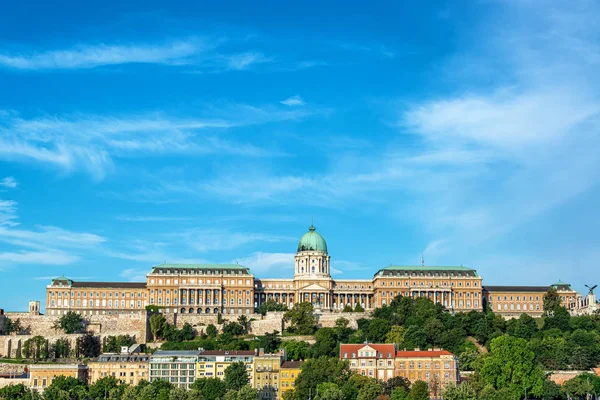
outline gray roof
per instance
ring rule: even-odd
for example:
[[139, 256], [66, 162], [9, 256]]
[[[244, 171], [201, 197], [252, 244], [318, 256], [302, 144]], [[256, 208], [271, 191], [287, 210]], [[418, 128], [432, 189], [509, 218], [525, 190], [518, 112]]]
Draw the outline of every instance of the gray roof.
[[158, 350], [152, 355], [157, 357], [166, 356], [176, 357], [179, 356], [197, 356], [201, 353], [200, 352], [199, 350]]

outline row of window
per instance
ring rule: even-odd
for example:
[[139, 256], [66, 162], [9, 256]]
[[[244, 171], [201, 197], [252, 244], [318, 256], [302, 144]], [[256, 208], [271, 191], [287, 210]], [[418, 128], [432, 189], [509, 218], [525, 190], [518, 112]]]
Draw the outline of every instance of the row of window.
[[[439, 287], [438, 283], [427, 282], [426, 286], [424, 281], [421, 281], [419, 285], [417, 285], [417, 282], [413, 281], [412, 284], [408, 281], [403, 285], [407, 287], [412, 286], [416, 286]], [[462, 287], [464, 283], [459, 281], [457, 285], [455, 285], [455, 282], [452, 282], [448, 285], [448, 282], [444, 281], [441, 286], [447, 286], [453, 287], [455, 286]], [[394, 281], [388, 281], [387, 286], [394, 286]], [[402, 281], [397, 281], [395, 286], [402, 286]], [[465, 287], [471, 287], [471, 282], [465, 282]], [[386, 282], [387, 281], [382, 281], [380, 286], [386, 286]], [[473, 287], [478, 287], [478, 282], [473, 282]]]
[[[197, 305], [203, 305], [203, 303], [206, 305], [217, 305], [221, 303], [220, 299], [215, 299], [211, 302], [210, 297], [204, 301], [201, 298], [197, 303]], [[178, 299], [173, 299], [168, 298], [164, 299], [164, 305], [178, 305]], [[161, 305], [163, 304], [163, 298], [159, 297], [155, 302], [155, 298], [150, 298], [150, 304], [152, 305], [156, 304]], [[190, 305], [194, 305], [195, 303], [194, 299], [189, 299], [189, 302], [183, 299], [180, 304], [183, 305], [189, 304]], [[231, 298], [229, 301], [230, 306], [236, 304], [235, 298]], [[243, 299], [237, 298], [237, 305], [243, 305]], [[223, 305], [228, 305], [228, 299], [223, 299], [222, 302]], [[250, 299], [246, 299], [245, 303], [248, 307], [250, 304]]]
[[[88, 293], [89, 293], [89, 297], [94, 297], [94, 293], [95, 292], [68, 292], [64, 292], [64, 297], [88, 297]], [[96, 292], [95, 294], [97, 298], [98, 297], [113, 297], [113, 292]], [[142, 297], [142, 292], [132, 293], [126, 292], [122, 292], [121, 297], [125, 298], [127, 294], [130, 297], [135, 297], [137, 293], [138, 298]], [[63, 292], [55, 292], [53, 291], [49, 293], [51, 297], [58, 297], [63, 297]], [[119, 292], [114, 292], [114, 297], [119, 298]], [[146, 295], [144, 292], [144, 298]]]
[[[509, 299], [512, 301], [513, 300], [513, 296], [503, 296], [503, 300], [506, 301]], [[516, 300], [519, 301], [521, 300], [520, 296], [516, 296]], [[529, 296], [529, 301], [533, 301], [533, 296]], [[501, 296], [497, 296], [497, 300], [500, 301], [502, 297]], [[538, 301], [539, 301], [539, 296], [535, 296], [535, 300]], [[491, 301], [493, 300], [493, 296], [489, 296], [489, 300]], [[522, 300], [527, 300], [527, 296], [523, 296]]]
[[241, 275], [245, 274], [245, 271], [239, 270], [215, 270], [193, 269], [160, 269], [153, 272], [159, 274], [169, 274], [192, 275]]
[[[221, 279], [215, 279], [214, 281], [208, 278], [205, 282], [203, 279], [190, 279], [189, 284], [220, 284]], [[160, 278], [156, 279], [151, 277], [150, 284], [154, 284], [156, 283], [160, 285], [164, 284], [171, 285], [171, 279], [164, 279]], [[237, 280], [237, 284], [242, 285], [248, 285], [248, 286], [252, 284], [252, 281], [249, 279], [244, 280], [242, 279]], [[234, 285], [236, 284], [236, 280], [231, 280], [223, 279], [223, 284], [225, 285], [229, 284]], [[179, 284], [179, 279], [173, 279], [172, 284]], [[188, 282], [186, 279], [182, 279], [180, 284], [188, 284]]]
[[[64, 299], [65, 300], [57, 299], [58, 300], [53, 299], [49, 302], [51, 307], [107, 307], [113, 307], [113, 300], [94, 300], [89, 300], [89, 304], [86, 299], [82, 300], [78, 299], [76, 300], [70, 299], [72, 300]], [[133, 299], [127, 302], [124, 300], [118, 301], [120, 300], [114, 300], [114, 307], [117, 308], [136, 308], [136, 303]], [[142, 308], [142, 301], [137, 299], [137, 308]], [[144, 303], [145, 306], [145, 300]]]
[[[503, 311], [501, 310], [508, 311], [509, 309], [514, 312], [515, 308], [515, 304], [510, 304], [510, 308], [508, 304], [501, 305], [503, 304], [497, 304], [496, 308], [498, 312], [499, 311]], [[523, 310], [527, 312], [528, 308], [527, 304], [523, 304], [522, 307], [520, 303], [516, 305], [516, 310], [519, 311]], [[533, 304], [529, 304], [529, 311], [534, 311], [534, 306]], [[536, 303], [535, 308], [536, 311], [540, 311], [540, 305]], [[490, 307], [494, 308], [493, 307], [492, 303], [490, 303]]]
[[474, 271], [465, 272], [459, 271], [452, 271], [448, 273], [446, 272], [432, 272], [430, 271], [426, 273], [424, 272], [417, 272], [411, 271], [413, 272], [403, 271], [387, 271], [386, 276], [410, 276], [414, 277], [419, 276], [440, 277], [438, 276], [444, 277], [451, 276], [449, 277], [460, 276], [476, 276]]

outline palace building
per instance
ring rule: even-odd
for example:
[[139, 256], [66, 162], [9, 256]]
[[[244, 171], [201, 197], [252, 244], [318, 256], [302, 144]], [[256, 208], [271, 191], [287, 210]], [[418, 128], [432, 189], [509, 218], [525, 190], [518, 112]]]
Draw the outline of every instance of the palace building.
[[[331, 275], [331, 261], [326, 241], [312, 224], [299, 242], [293, 264], [294, 276], [288, 279], [255, 278], [249, 268], [236, 264], [161, 264], [152, 268], [147, 275], [146, 282], [77, 282], [65, 277], [55, 278], [46, 288], [46, 314], [60, 315], [72, 310], [84, 315], [107, 315], [140, 313], [148, 305], [159, 306], [166, 313], [212, 314], [251, 314], [266, 301], [271, 300], [290, 307], [299, 302], [309, 302], [322, 311], [341, 311], [345, 308], [361, 308], [367, 311], [388, 304], [397, 296], [426, 297], [442, 305], [452, 312], [482, 311], [485, 302], [496, 312], [506, 317], [518, 316], [523, 312], [539, 317], [543, 311], [543, 295], [550, 287], [516, 286], [483, 286], [483, 280], [476, 270], [462, 266], [409, 266], [390, 266], [379, 269], [371, 279], [334, 279]], [[560, 282], [554, 285], [567, 307], [581, 303], [580, 295], [567, 284]]]

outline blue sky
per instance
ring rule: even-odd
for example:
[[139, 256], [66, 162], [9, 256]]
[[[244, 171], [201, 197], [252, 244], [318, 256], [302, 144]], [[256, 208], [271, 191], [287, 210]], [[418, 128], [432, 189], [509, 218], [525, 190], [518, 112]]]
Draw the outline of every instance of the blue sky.
[[104, 2], [96, 8], [85, 2], [22, 2], [3, 2], [0, 15], [0, 309], [25, 309], [28, 299], [42, 299], [49, 278], [63, 274], [78, 280], [141, 280], [152, 265], [164, 262], [240, 262], [261, 277], [292, 277], [292, 253], [312, 219], [327, 241], [336, 278], [368, 278], [388, 264], [418, 264], [423, 252], [426, 265], [464, 265], [478, 270], [486, 284], [550, 284], [561, 278], [582, 291], [584, 283], [598, 283], [600, 212], [600, 134], [600, 7], [594, 2], [477, 1], [473, 2], [414, 2], [346, 3], [341, 9], [336, 3], [228, 2], [180, 2], [172, 9], [163, 2]]

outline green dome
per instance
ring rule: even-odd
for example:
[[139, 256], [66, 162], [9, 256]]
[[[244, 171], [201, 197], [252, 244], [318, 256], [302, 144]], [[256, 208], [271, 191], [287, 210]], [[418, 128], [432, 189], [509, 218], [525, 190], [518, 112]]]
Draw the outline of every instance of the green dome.
[[317, 232], [315, 227], [312, 224], [309, 228], [309, 232], [305, 233], [300, 240], [298, 247], [298, 251], [320, 251], [327, 252], [327, 247], [325, 239]]

